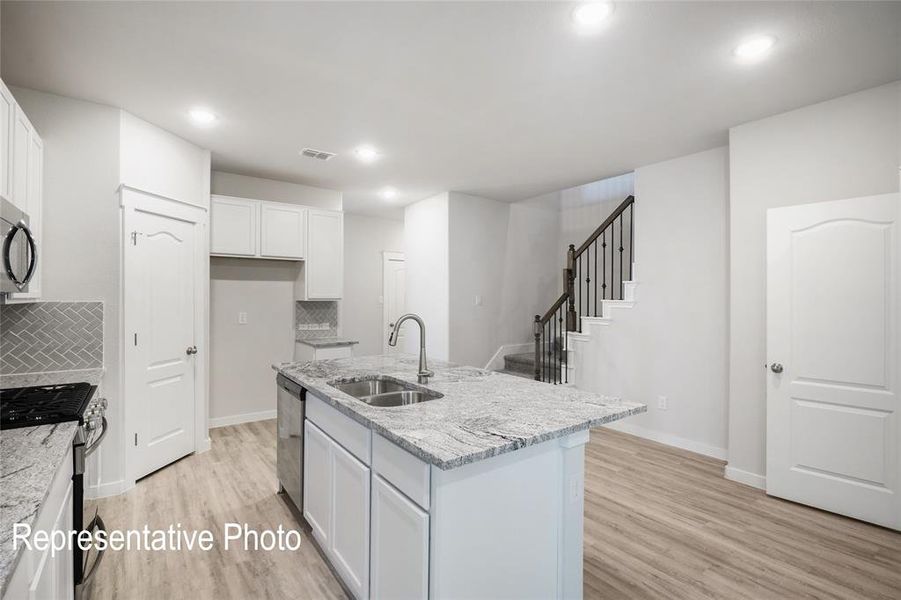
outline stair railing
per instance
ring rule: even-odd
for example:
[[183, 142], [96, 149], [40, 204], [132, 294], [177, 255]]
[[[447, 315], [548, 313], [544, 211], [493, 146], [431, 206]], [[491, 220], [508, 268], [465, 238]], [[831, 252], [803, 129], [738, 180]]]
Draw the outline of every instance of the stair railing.
[[623, 282], [632, 278], [633, 258], [633, 226], [634, 196], [629, 195], [578, 248], [570, 244], [567, 254], [567, 266], [563, 269], [564, 289], [563, 293], [543, 316], [537, 314], [532, 327], [535, 340], [535, 366], [534, 379], [555, 384], [568, 383], [567, 331], [582, 331], [582, 317], [600, 316], [604, 300], [622, 300], [624, 289]]

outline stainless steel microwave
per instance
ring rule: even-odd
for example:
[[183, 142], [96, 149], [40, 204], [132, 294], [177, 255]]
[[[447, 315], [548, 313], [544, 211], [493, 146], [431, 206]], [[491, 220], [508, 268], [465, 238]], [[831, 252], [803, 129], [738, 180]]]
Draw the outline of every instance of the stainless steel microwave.
[[38, 258], [36, 242], [29, 226], [29, 216], [4, 198], [0, 197], [0, 238], [2, 238], [2, 265], [0, 265], [0, 293], [7, 294], [28, 291], [29, 283], [35, 273]]

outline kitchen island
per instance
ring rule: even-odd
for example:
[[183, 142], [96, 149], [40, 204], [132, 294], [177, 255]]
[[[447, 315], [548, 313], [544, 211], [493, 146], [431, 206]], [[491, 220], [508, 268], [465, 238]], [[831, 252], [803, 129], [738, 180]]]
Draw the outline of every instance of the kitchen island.
[[[354, 597], [509, 598], [579, 598], [582, 594], [582, 524], [585, 450], [589, 428], [645, 411], [647, 407], [562, 386], [556, 386], [470, 367], [435, 361], [430, 365], [435, 374], [424, 384], [417, 383], [418, 358], [404, 354], [282, 364], [275, 369], [304, 392], [306, 412], [303, 428], [303, 514], [324, 553]], [[403, 406], [381, 406], [372, 398], [361, 400], [338, 388], [350, 391], [375, 380], [383, 387], [400, 388], [432, 399]]]

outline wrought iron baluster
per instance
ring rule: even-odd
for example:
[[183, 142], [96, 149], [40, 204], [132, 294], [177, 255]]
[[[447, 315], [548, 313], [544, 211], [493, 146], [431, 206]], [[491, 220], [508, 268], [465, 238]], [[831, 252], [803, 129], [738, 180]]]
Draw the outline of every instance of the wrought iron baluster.
[[602, 271], [602, 298], [605, 299], [607, 298], [607, 282], [606, 259], [607, 235], [606, 229], [603, 233], [602, 250], [603, 248]]
[[586, 307], [585, 314], [586, 316], [590, 315], [591, 299], [591, 283], [590, 272], [591, 260], [590, 245], [586, 252], [586, 277], [585, 281], [586, 287]]
[[594, 266], [595, 288], [594, 307], [593, 316], [598, 317], [597, 306], [598, 287], [597, 276], [597, 265], [598, 259], [597, 244], [597, 240], [595, 240], [593, 246], [594, 244], [595, 252], [594, 254], [595, 258]]
[[633, 238], [634, 210], [634, 203], [629, 205], [630, 219], [630, 224], [629, 231], [630, 235], [629, 240], [629, 248], [630, 252], [629, 257], [629, 278], [631, 282], [633, 279], [634, 251]]
[[618, 250], [619, 250], [619, 256], [620, 286], [618, 290], [619, 294], [619, 299], [623, 298], [623, 249], [624, 251], [623, 242], [623, 222], [622, 213], [619, 217], [619, 226], [620, 242]]

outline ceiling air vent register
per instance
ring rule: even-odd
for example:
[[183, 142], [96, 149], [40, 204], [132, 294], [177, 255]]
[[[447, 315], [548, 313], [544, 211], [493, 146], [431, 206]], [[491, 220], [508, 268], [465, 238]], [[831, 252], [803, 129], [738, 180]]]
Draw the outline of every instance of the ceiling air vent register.
[[328, 152], [311, 148], [303, 148], [301, 151], [301, 155], [305, 157], [326, 161], [327, 161], [336, 156], [335, 153]]

